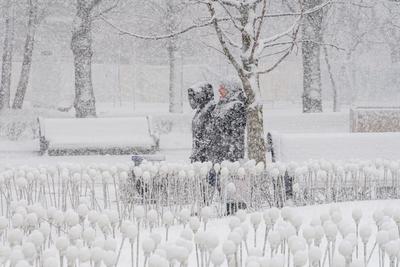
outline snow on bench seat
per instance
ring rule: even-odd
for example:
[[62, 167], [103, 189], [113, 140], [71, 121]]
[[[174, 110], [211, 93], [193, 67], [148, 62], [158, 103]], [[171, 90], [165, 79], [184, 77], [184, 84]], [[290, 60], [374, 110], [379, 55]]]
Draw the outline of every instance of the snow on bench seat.
[[353, 132], [400, 132], [400, 107], [358, 107], [350, 109], [350, 130]]
[[149, 117], [133, 117], [131, 118], [98, 118], [76, 119], [55, 119], [39, 118], [41, 149], [42, 154], [46, 152], [50, 155], [71, 154], [120, 154], [143, 153], [152, 153], [158, 150], [158, 138], [153, 135]]
[[400, 133], [335, 133], [287, 134], [271, 133], [268, 135], [272, 136], [272, 146], [274, 157], [274, 161], [287, 162], [293, 161], [302, 162], [312, 159], [341, 160], [357, 159], [366, 160], [370, 160], [378, 158], [382, 158], [396, 160], [400, 160]]

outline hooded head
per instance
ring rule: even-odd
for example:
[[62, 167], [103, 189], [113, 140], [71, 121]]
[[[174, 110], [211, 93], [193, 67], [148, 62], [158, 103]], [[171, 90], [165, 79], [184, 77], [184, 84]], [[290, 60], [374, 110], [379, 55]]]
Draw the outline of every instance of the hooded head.
[[189, 88], [188, 90], [188, 94], [189, 102], [192, 108], [192, 109], [196, 109], [204, 107], [207, 104], [211, 101], [212, 101], [214, 97], [214, 93], [212, 85], [208, 83], [200, 83]]
[[244, 91], [243, 91], [241, 82], [236, 80], [237, 79], [230, 79], [228, 80], [224, 80], [220, 81], [219, 86], [219, 91], [221, 100], [224, 101], [228, 102], [233, 101], [239, 101], [244, 102], [245, 100], [245, 96]]

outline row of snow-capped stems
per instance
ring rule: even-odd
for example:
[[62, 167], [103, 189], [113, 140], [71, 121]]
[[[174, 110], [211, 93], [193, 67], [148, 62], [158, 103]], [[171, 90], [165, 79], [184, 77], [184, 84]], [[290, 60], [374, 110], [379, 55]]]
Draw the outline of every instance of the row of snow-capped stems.
[[152, 209], [161, 210], [172, 209], [175, 213], [184, 207], [197, 214], [202, 207], [213, 204], [218, 211], [217, 216], [223, 216], [227, 211], [228, 203], [239, 202], [245, 203], [249, 210], [258, 210], [263, 207], [282, 206], [290, 198], [297, 204], [327, 203], [335, 201], [388, 198], [396, 198], [400, 196], [399, 169], [399, 162], [382, 160], [370, 161], [350, 161], [346, 163], [320, 160], [301, 163], [273, 163], [265, 165], [261, 163], [257, 164], [253, 161], [216, 164], [206, 163], [180, 164], [146, 162], [138, 167], [131, 164], [118, 164], [114, 165], [92, 164], [84, 165], [63, 163], [53, 166], [0, 166], [0, 209], [2, 215], [10, 216], [10, 204], [12, 199], [24, 199], [29, 204], [40, 202], [44, 207], [55, 207], [64, 211], [70, 208], [76, 208], [82, 200], [87, 201], [89, 207], [99, 211], [112, 208], [118, 212], [119, 220], [132, 218], [135, 205], [143, 205], [146, 211]]
[[311, 161], [298, 165], [293, 163], [286, 165], [287, 171], [291, 177], [294, 177], [293, 187], [294, 191], [294, 196], [297, 202], [306, 204], [325, 203], [353, 200], [364, 200], [394, 198], [400, 198], [400, 161], [394, 161], [378, 159], [374, 161], [363, 161], [357, 160], [346, 162], [331, 162], [323, 160], [317, 161]]
[[[400, 210], [387, 207], [375, 211], [371, 219], [364, 215], [361, 209], [353, 208], [350, 219], [346, 217], [338, 206], [331, 206], [328, 211], [315, 212], [312, 219], [307, 221], [295, 207], [274, 208], [250, 213], [240, 209], [235, 215], [223, 220], [216, 221], [212, 219], [217, 211], [209, 206], [204, 206], [195, 217], [189, 209], [183, 208], [178, 214], [168, 210], [161, 216], [161, 212], [153, 209], [146, 212], [143, 206], [135, 206], [132, 219], [120, 221], [115, 210], [108, 209], [101, 212], [90, 209], [86, 203], [80, 203], [76, 208], [63, 211], [54, 207], [46, 208], [39, 204], [28, 204], [26, 200], [12, 201], [10, 217], [0, 216], [0, 225], [1, 243], [0, 248], [0, 263], [4, 266], [17, 267], [38, 266], [42, 267], [65, 266], [71, 267], [80, 266], [106, 267], [118, 266], [147, 267], [194, 266], [203, 267], [207, 266], [290, 267], [316, 266], [323, 267], [340, 267], [383, 266], [388, 263], [390, 267], [398, 266], [400, 257]], [[147, 229], [143, 229], [144, 220], [151, 226]], [[155, 227], [160, 219], [162, 227]]]

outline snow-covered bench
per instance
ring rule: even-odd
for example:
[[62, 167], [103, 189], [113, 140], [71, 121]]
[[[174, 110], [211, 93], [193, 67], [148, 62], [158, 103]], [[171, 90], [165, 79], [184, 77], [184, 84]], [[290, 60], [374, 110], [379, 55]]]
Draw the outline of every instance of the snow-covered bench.
[[149, 117], [131, 117], [127, 118], [93, 118], [77, 119], [73, 118], [69, 119], [38, 118], [40, 138], [40, 150], [41, 154], [56, 155], [73, 154], [148, 154], [156, 152], [159, 148], [159, 139], [152, 132], [151, 122]]
[[292, 162], [290, 161], [303, 162], [312, 159], [341, 160], [343, 161], [351, 159], [371, 160], [379, 158], [398, 160], [400, 159], [400, 133], [315, 133], [299, 134], [301, 133], [291, 134], [268, 133], [268, 142], [273, 162]]
[[350, 131], [353, 132], [400, 132], [400, 107], [358, 107], [350, 109]]

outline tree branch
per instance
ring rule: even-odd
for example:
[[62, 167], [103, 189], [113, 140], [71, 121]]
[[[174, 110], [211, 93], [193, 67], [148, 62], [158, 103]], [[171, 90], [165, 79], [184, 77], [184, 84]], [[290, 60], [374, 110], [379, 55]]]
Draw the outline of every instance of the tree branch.
[[148, 36], [132, 33], [122, 29], [111, 22], [104, 17], [104, 16], [100, 15], [100, 17], [104, 22], [115, 30], [121, 35], [127, 35], [135, 38], [147, 40], [157, 40], [168, 39], [188, 32], [194, 29], [199, 28], [205, 27], [209, 26], [213, 24], [213, 20], [208, 21], [202, 24], [196, 25], [192, 25], [184, 29], [180, 30], [179, 31], [164, 35], [158, 35]]
[[272, 71], [280, 65], [289, 55], [292, 51], [296, 44], [296, 38], [298, 34], [300, 27], [300, 25], [297, 25], [297, 28], [292, 35], [293, 41], [291, 45], [283, 56], [278, 59], [279, 60], [269, 68], [262, 71], [257, 72], [258, 75], [264, 74], [268, 73]]
[[264, 22], [267, 4], [267, 0], [263, 0], [263, 5], [261, 15], [261, 19], [260, 21], [257, 29], [256, 32], [253, 45], [251, 50], [250, 57], [250, 61], [253, 61], [255, 52], [257, 47], [259, 44], [259, 40], [262, 28]]
[[217, 36], [222, 48], [225, 55], [229, 60], [235, 69], [239, 74], [244, 75], [243, 70], [239, 63], [238, 63], [229, 49], [224, 39], [222, 30], [221, 29], [215, 16], [216, 14], [215, 10], [211, 2], [210, 4], [209, 2], [208, 7], [209, 11], [212, 18], [213, 18], [212, 22], [216, 31]]

